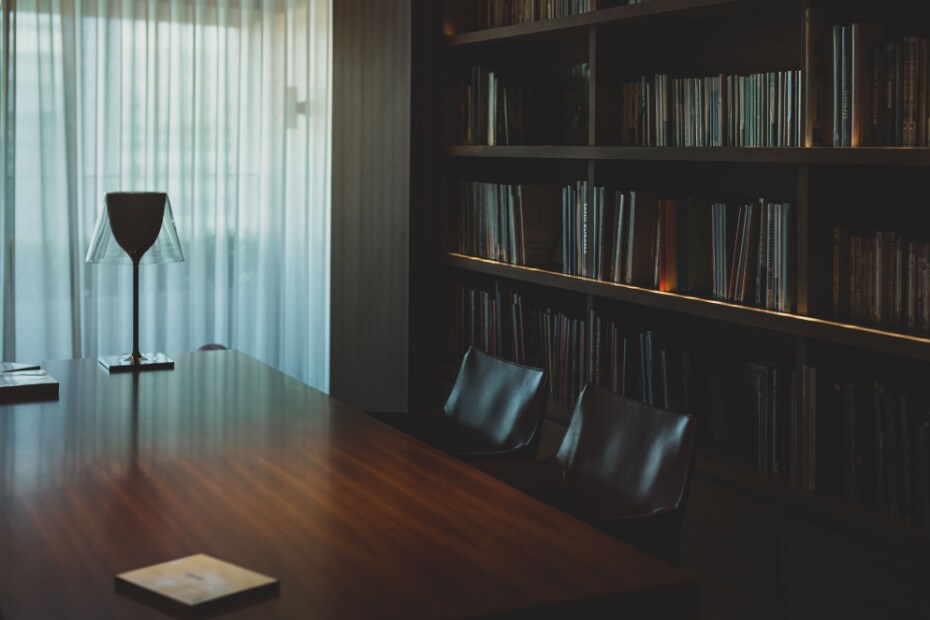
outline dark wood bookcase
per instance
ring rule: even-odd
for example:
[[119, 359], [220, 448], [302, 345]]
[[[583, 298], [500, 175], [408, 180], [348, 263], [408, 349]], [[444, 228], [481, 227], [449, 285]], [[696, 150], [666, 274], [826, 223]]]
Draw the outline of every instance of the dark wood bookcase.
[[[433, 309], [436, 318], [415, 329], [418, 350], [432, 357], [419, 392], [422, 401], [439, 401], [454, 374], [463, 339], [453, 290], [460, 285], [522, 294], [527, 307], [544, 307], [585, 317], [591, 312], [635, 321], [683, 349], [729, 361], [721, 388], [738, 395], [742, 388], [739, 366], [746, 362], [772, 362], [800, 376], [802, 367], [830, 368], [864, 381], [908, 379], [918, 384], [930, 368], [930, 331], [834, 316], [834, 237], [837, 226], [866, 231], [897, 230], [916, 240], [930, 243], [930, 147], [832, 146], [833, 102], [832, 26], [859, 22], [882, 23], [887, 39], [930, 35], [918, 2], [841, 2], [837, 0], [654, 0], [639, 4], [592, 0], [589, 12], [486, 29], [474, 28], [477, 0], [444, 0], [442, 14], [432, 23], [443, 32], [424, 35], [418, 53], [435, 48], [426, 65], [440, 84], [419, 90], [421, 108], [431, 108], [428, 127], [414, 119], [414, 131], [437, 137], [422, 143], [419, 183], [425, 188], [411, 216], [418, 255], [424, 257], [413, 302]], [[837, 493], [811, 490], [795, 476], [759, 467], [740, 438], [720, 443], [703, 434], [683, 537], [683, 564], [702, 579], [702, 616], [710, 618], [930, 617], [930, 543], [925, 526]], [[795, 267], [795, 312], [787, 313], [712, 299], [708, 294], [667, 292], [562, 273], [558, 266], [527, 267], [468, 255], [460, 251], [459, 201], [463, 181], [566, 187], [585, 180], [588, 186], [728, 198], [749, 196], [790, 202], [795, 219], [790, 248]], [[621, 139], [622, 84], [652, 74], [692, 77], [783, 71], [801, 71], [799, 147], [675, 146], [626, 146]], [[523, 106], [547, 105], [552, 127], [515, 145], [464, 144], [461, 135], [463, 108], [460, 85], [472, 66], [492, 67], [510, 78], [545, 83], [558, 91], [568, 66], [587, 63], [586, 140], [574, 144], [556, 107], [546, 97], [528, 97]], [[571, 414], [571, 402], [551, 403], [542, 450], [556, 446]], [[700, 416], [715, 416], [706, 401]], [[791, 400], [801, 399], [800, 387], [790, 392]], [[737, 403], [728, 415], [741, 415]]]

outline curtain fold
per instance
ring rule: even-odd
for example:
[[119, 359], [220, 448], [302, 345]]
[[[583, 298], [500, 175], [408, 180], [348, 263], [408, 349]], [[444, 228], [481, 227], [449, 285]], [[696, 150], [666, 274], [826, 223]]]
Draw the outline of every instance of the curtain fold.
[[84, 357], [125, 352], [131, 345], [131, 268], [85, 264], [83, 259], [104, 194], [110, 191], [167, 191], [170, 197], [187, 262], [173, 265], [142, 266], [140, 339], [143, 351], [185, 351], [211, 341], [235, 347], [321, 389], [328, 389], [330, 212], [330, 0], [21, 0], [4, 2], [0, 27], [0, 123], [4, 123], [0, 163], [4, 172], [0, 196], [3, 249], [1, 261], [4, 358], [27, 360]]
[[15, 15], [9, 11], [8, 0], [0, 0], [0, 312], [4, 317], [0, 348], [4, 360], [15, 360], [15, 306], [13, 274], [15, 270], [13, 235], [15, 228], [15, 209], [5, 209], [6, 204], [12, 204], [14, 200], [14, 159], [12, 155], [12, 148], [15, 141], [15, 125], [13, 121], [15, 110], [15, 98], [13, 88], [15, 83], [14, 64], [12, 60], [12, 49], [14, 44], [15, 22]]

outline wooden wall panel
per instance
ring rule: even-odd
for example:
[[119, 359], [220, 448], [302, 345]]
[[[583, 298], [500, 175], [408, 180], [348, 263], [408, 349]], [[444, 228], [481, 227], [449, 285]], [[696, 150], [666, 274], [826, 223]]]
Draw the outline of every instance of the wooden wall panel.
[[411, 132], [410, 211], [410, 251], [409, 376], [408, 411], [420, 412], [437, 408], [446, 395], [437, 390], [440, 379], [439, 367], [434, 361], [441, 358], [438, 334], [443, 329], [440, 317], [441, 300], [447, 288], [439, 285], [441, 226], [440, 219], [442, 199], [441, 182], [442, 143], [440, 139], [442, 106], [436, 104], [442, 99], [441, 87], [444, 77], [442, 70], [442, 3], [431, 0], [412, 0]]
[[332, 242], [331, 395], [366, 411], [406, 411], [408, 396], [408, 356], [411, 72], [411, 0], [376, 2], [361, 0], [333, 1]]
[[930, 568], [925, 558], [914, 557], [884, 546], [878, 542], [853, 535], [847, 535], [830, 527], [824, 527], [801, 516], [789, 515], [787, 522], [787, 617], [794, 619], [844, 618], [849, 620], [878, 618], [923, 619], [930, 617], [930, 590], [927, 586]]
[[694, 476], [682, 530], [681, 567], [696, 575], [700, 583], [700, 602], [701, 618], [718, 620], [735, 619], [774, 619], [778, 617], [776, 580], [777, 550], [777, 505], [739, 493], [698, 476]]

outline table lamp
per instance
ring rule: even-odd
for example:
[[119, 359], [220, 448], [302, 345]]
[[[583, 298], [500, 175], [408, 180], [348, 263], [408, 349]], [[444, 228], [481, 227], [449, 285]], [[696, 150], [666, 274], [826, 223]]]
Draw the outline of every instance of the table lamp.
[[133, 264], [133, 345], [132, 354], [102, 357], [97, 361], [110, 372], [118, 372], [173, 368], [175, 362], [162, 353], [141, 354], [139, 348], [139, 263], [163, 263], [182, 262], [184, 258], [178, 237], [170, 204], [166, 193], [152, 192], [114, 192], [106, 194], [104, 206], [100, 211], [86, 259], [86, 263]]

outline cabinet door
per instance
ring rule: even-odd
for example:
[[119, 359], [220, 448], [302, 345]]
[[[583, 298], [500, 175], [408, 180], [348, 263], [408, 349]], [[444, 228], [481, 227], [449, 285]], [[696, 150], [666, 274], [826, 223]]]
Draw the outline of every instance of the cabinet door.
[[725, 620], [730, 618], [763, 620], [776, 617], [776, 538], [777, 508], [775, 504], [734, 492], [713, 482], [696, 476], [693, 480], [691, 493], [684, 517], [682, 537], [682, 567], [694, 573], [700, 581], [700, 602], [701, 618]]
[[786, 536], [787, 552], [786, 561], [787, 617], [819, 619], [828, 617], [854, 619], [894, 618], [898, 620], [930, 618], [930, 566], [884, 545], [823, 527], [801, 516], [788, 514]]

